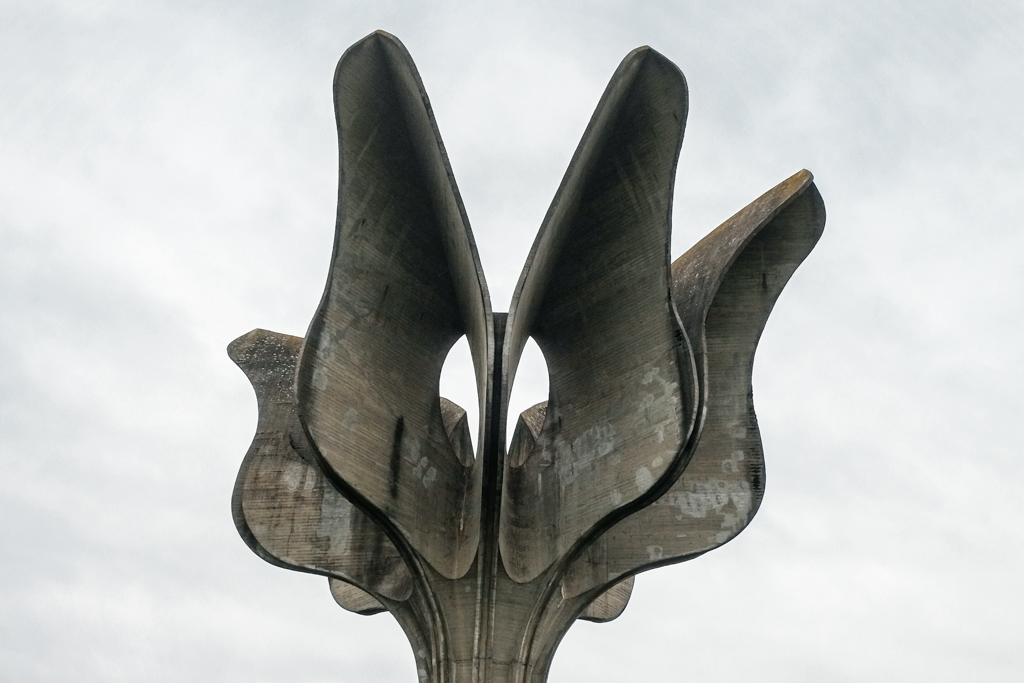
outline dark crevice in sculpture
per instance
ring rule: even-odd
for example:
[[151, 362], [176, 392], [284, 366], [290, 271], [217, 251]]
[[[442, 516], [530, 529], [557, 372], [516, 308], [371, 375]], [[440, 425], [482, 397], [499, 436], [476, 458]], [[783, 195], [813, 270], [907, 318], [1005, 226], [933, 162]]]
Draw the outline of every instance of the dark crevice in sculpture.
[[[492, 314], [478, 254], [425, 92], [409, 55], [395, 37], [378, 31], [349, 49], [337, 66], [335, 90], [340, 156], [338, 221], [327, 286], [304, 340], [257, 329], [232, 343], [228, 352], [252, 382], [260, 404], [257, 433], [239, 471], [231, 504], [238, 532], [257, 555], [278, 566], [327, 576], [336, 603], [357, 614], [392, 613], [410, 639], [422, 682], [543, 682], [560, 639], [576, 619], [607, 622], [625, 610], [638, 572], [695, 557], [733, 539], [753, 519], [764, 492], [764, 460], [752, 398], [751, 373], [757, 342], [781, 290], [822, 233], [825, 208], [808, 172], [802, 171], [759, 198], [669, 265], [673, 181], [687, 110], [686, 82], [674, 64], [647, 47], [626, 56], [602, 97], [530, 252], [508, 314]], [[549, 397], [520, 414], [506, 454], [507, 401], [522, 350], [533, 336], [549, 364]], [[465, 334], [473, 357], [480, 413], [476, 456], [465, 409], [439, 395], [441, 369], [452, 345]]]

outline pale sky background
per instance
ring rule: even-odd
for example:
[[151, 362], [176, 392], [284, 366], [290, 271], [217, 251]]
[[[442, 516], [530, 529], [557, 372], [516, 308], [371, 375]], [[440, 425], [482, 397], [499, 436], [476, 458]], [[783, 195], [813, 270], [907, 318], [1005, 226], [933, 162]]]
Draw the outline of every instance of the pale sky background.
[[[752, 525], [730, 544], [690, 563], [641, 575], [627, 612], [614, 623], [574, 625], [554, 661], [551, 683], [642, 681], [733, 682], [1021, 681], [1024, 674], [1024, 468], [1019, 440], [1024, 381], [1020, 350], [1024, 327], [1024, 3], [931, 1], [482, 3], [350, 2], [0, 2], [0, 681], [145, 681], [414, 683], [412, 651], [391, 616], [357, 617], [334, 605], [324, 579], [271, 567], [246, 549], [230, 521], [229, 493], [257, 421], [253, 389], [223, 351], [228, 342], [256, 326], [302, 336], [323, 289], [332, 242], [338, 172], [331, 86], [336, 61], [349, 45], [378, 27], [396, 34], [410, 50], [427, 88], [480, 249], [495, 310], [505, 310], [532, 239], [602, 90], [623, 55], [648, 43], [679, 65], [689, 82], [690, 112], [676, 186], [673, 257], [766, 190], [802, 167], [813, 171], [829, 212], [824, 237], [782, 295], [763, 336], [755, 365], [755, 398], [768, 465], [767, 496]], [[521, 406], [547, 395], [542, 365], [524, 370], [516, 391]], [[466, 406], [469, 371], [454, 362], [445, 393]]]

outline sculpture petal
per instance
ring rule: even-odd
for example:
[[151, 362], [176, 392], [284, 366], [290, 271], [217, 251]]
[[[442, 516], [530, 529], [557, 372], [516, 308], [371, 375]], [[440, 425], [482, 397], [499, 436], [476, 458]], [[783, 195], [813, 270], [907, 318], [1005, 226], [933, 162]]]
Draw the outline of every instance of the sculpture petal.
[[686, 82], [676, 66], [650, 48], [639, 48], [626, 57], [609, 83], [539, 232], [513, 298], [503, 352], [507, 394], [526, 339], [532, 335], [544, 354], [550, 372], [550, 395], [542, 426], [529, 453], [505, 460], [499, 541], [503, 563], [511, 579], [530, 582], [589, 533], [659, 494], [681, 472], [684, 447], [696, 421], [696, 378], [688, 343], [675, 315], [670, 296], [669, 243], [673, 180], [687, 111]]
[[387, 611], [386, 607], [371, 595], [354, 585], [334, 578], [328, 578], [329, 586], [332, 596], [338, 605], [351, 612], [365, 616], [370, 616]]
[[627, 605], [635, 582], [635, 577], [631, 576], [615, 584], [591, 602], [577, 618], [597, 623], [604, 623], [614, 620], [623, 612]]
[[377, 524], [335, 490], [319, 468], [295, 413], [294, 388], [295, 367], [302, 339], [259, 329], [237, 338], [229, 347], [229, 355], [249, 377], [257, 396], [259, 408], [258, 430], [239, 470], [232, 499], [233, 517], [241, 537], [258, 556], [273, 564], [290, 569], [328, 575], [397, 601], [407, 600], [412, 590], [412, 576], [393, 544]]
[[446, 434], [438, 392], [441, 368], [450, 348], [463, 334], [467, 335], [477, 373], [483, 415], [493, 354], [490, 305], [476, 249], [422, 83], [404, 46], [394, 37], [380, 31], [355, 44], [340, 60], [335, 77], [335, 99], [340, 151], [339, 203], [334, 252], [324, 295], [309, 328], [299, 363], [297, 390], [299, 416], [329, 475], [340, 490], [354, 497], [382, 524], [390, 525], [436, 570], [449, 579], [464, 576], [474, 559], [479, 538], [480, 460], [463, 463]]
[[808, 171], [800, 172], [763, 195], [702, 240], [673, 264], [673, 297], [697, 353], [706, 416], [695, 452], [682, 475], [664, 496], [614, 526], [577, 559], [563, 582], [563, 595], [579, 595], [593, 587], [617, 581], [624, 574], [690, 559], [727, 542], [743, 530], [757, 511], [764, 492], [764, 458], [752, 399], [751, 376], [756, 345], [769, 315], [785, 284], [819, 239], [825, 223], [824, 205]]

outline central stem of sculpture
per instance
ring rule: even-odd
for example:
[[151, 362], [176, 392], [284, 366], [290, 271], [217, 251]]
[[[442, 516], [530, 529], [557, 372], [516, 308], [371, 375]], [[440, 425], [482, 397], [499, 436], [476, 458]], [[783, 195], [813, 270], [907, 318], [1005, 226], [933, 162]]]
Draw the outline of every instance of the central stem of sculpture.
[[[422, 83], [406, 50], [394, 37], [378, 31], [350, 48], [339, 62], [334, 87], [340, 150], [340, 188], [334, 252], [326, 289], [304, 339], [257, 329], [232, 342], [228, 353], [250, 378], [260, 403], [257, 433], [240, 469], [232, 501], [236, 527], [253, 552], [274, 565], [327, 576], [337, 603], [360, 615], [390, 611], [410, 638], [421, 680], [439, 683], [543, 683], [559, 640], [577, 618], [608, 622], [624, 610], [637, 572], [691, 559], [736, 537], [757, 511], [764, 489], [764, 462], [751, 393], [752, 358], [766, 319], [786, 282], [817, 241], [824, 226], [824, 206], [808, 172], [803, 170], [758, 198], [670, 265], [669, 248], [673, 180], [687, 112], [686, 82], [675, 65], [646, 47], [625, 57], [602, 97], [534, 243], [507, 314], [493, 313], [476, 247]], [[441, 368], [452, 345], [465, 334], [476, 370], [481, 419], [475, 454], [465, 410], [438, 395]], [[506, 454], [507, 403], [521, 353], [529, 337], [537, 341], [549, 367], [550, 399], [520, 414]]]

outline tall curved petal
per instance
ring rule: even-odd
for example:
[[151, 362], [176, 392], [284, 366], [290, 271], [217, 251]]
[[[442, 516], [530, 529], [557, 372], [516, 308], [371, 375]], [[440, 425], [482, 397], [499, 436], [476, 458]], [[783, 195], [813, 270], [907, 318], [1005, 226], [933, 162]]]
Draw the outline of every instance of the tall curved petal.
[[340, 490], [355, 497], [380, 523], [391, 525], [416, 552], [447, 579], [464, 576], [475, 556], [479, 537], [481, 469], [478, 460], [464, 463], [446, 434], [438, 392], [441, 368], [449, 349], [464, 333], [468, 338], [477, 373], [482, 415], [488, 393], [493, 352], [490, 304], [472, 235], [422, 83], [404, 46], [394, 37], [378, 31], [350, 48], [340, 60], [335, 77], [335, 98], [340, 154], [339, 202], [334, 251], [325, 292], [311, 323], [299, 362], [297, 389], [299, 416], [328, 473]]
[[510, 577], [519, 582], [530, 581], [600, 525], [655, 495], [681, 471], [684, 447], [696, 421], [696, 382], [688, 341], [674, 313], [670, 295], [669, 244], [673, 181], [687, 113], [687, 83], [676, 66], [652, 49], [640, 48], [627, 55], [610, 81], [538, 234], [514, 296], [503, 353], [507, 392], [527, 337], [533, 336], [544, 354], [550, 372], [550, 395], [539, 432], [528, 437], [533, 443], [505, 461], [499, 541], [503, 563]]
[[673, 264], [673, 298], [690, 338], [694, 340], [701, 380], [705, 417], [696, 448], [683, 474], [661, 498], [615, 525], [576, 560], [564, 579], [563, 593], [570, 597], [619, 580], [623, 575], [693, 558], [734, 538], [751, 521], [762, 499], [765, 484], [763, 451], [753, 404], [751, 379], [755, 349], [771, 310], [792, 274], [818, 241], [825, 224], [824, 205], [808, 171], [799, 172], [760, 197], [698, 243]]

